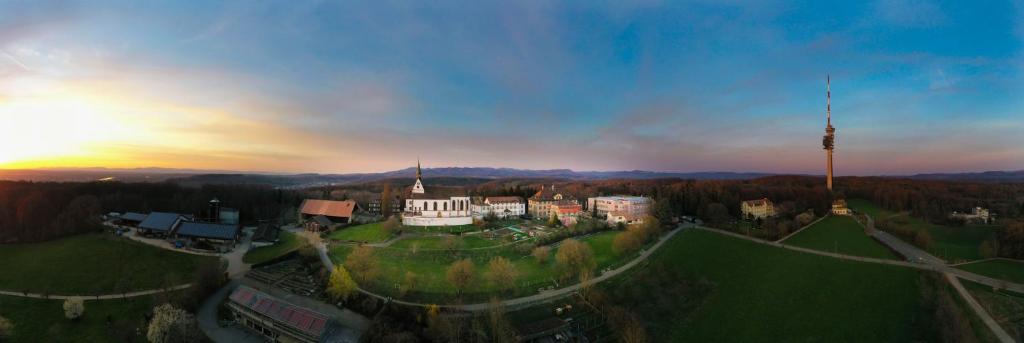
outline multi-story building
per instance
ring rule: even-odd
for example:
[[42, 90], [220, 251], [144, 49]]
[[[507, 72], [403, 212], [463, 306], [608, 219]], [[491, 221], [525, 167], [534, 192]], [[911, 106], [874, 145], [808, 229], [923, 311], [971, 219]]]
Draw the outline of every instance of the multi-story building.
[[768, 198], [763, 198], [761, 199], [743, 201], [741, 204], [741, 211], [744, 218], [763, 218], [775, 216], [774, 204]]
[[610, 213], [614, 212], [620, 215], [625, 215], [635, 217], [641, 217], [649, 213], [652, 202], [651, 198], [639, 196], [605, 196], [601, 197], [592, 197], [588, 199], [588, 210], [597, 217], [605, 217]]
[[269, 341], [278, 342], [300, 342], [309, 343], [347, 341], [344, 331], [326, 315], [309, 309], [297, 306], [249, 287], [242, 285], [233, 291], [229, 298], [227, 305], [239, 326], [251, 330]]
[[[370, 200], [367, 207], [367, 211], [369, 214], [378, 216], [383, 215], [382, 205], [383, 201], [383, 197], [379, 197]], [[390, 202], [391, 214], [398, 214], [402, 213], [404, 201], [398, 196], [392, 197]]]
[[568, 202], [566, 203], [578, 204], [577, 199], [573, 196], [556, 191], [555, 186], [553, 185], [549, 188], [543, 187], [528, 200], [528, 210], [531, 215], [538, 218], [548, 218], [550, 214], [550, 207], [554, 204]]
[[852, 214], [852, 211], [847, 207], [847, 203], [845, 199], [840, 198], [833, 201], [831, 209], [831, 213], [835, 215], [840, 215], [847, 216]]
[[514, 196], [499, 196], [497, 197], [487, 197], [480, 201], [474, 201], [473, 208], [473, 213], [474, 217], [481, 218], [491, 214], [499, 218], [520, 217], [526, 214], [526, 205], [522, 197]]
[[950, 216], [952, 218], [956, 218], [964, 220], [965, 222], [987, 224], [991, 223], [994, 220], [993, 216], [988, 209], [980, 207], [974, 207], [971, 213], [962, 213], [954, 211]]
[[551, 218], [553, 216], [557, 216], [558, 220], [565, 226], [569, 226], [573, 225], [577, 222], [579, 217], [582, 212], [582, 206], [575, 201], [563, 200], [549, 205], [549, 213], [547, 218]]

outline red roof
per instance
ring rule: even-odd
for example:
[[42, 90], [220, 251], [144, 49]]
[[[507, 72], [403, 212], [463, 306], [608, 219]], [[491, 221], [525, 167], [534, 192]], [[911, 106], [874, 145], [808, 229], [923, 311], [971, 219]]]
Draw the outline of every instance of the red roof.
[[232, 301], [248, 308], [253, 311], [314, 337], [321, 337], [325, 330], [328, 320], [327, 316], [314, 311], [292, 305], [246, 286], [240, 286], [229, 296]]
[[487, 197], [485, 201], [490, 204], [503, 203], [523, 203], [523, 198], [516, 196], [499, 196], [495, 197]]
[[323, 215], [329, 217], [342, 217], [346, 218], [351, 217], [353, 212], [358, 206], [354, 200], [339, 201], [308, 199], [303, 202], [301, 209], [301, 213], [307, 215]]

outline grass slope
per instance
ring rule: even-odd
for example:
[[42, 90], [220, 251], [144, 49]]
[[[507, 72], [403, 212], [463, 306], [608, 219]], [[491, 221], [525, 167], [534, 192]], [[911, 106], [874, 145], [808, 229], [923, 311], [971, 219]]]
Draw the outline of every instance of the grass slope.
[[[405, 238], [397, 241], [390, 245], [391, 248], [412, 249], [415, 245], [418, 249], [425, 250], [436, 250], [445, 249], [443, 245], [443, 237], [431, 236], [429, 237], [423, 237]], [[457, 249], [473, 249], [491, 247], [505, 243], [498, 240], [493, 240], [475, 236], [462, 236], [455, 238]]]
[[952, 227], [927, 223], [923, 220], [904, 213], [898, 213], [886, 210], [869, 201], [862, 199], [851, 199], [848, 203], [851, 208], [859, 212], [867, 213], [877, 220], [885, 218], [895, 225], [903, 225], [919, 231], [924, 230], [928, 231], [932, 236], [934, 243], [930, 253], [951, 262], [958, 261], [967, 261], [981, 259], [979, 248], [982, 242], [995, 235], [996, 226], [986, 225], [966, 225], [962, 227]]
[[650, 326], [665, 329], [651, 332], [658, 341], [733, 342], [841, 342], [903, 342], [915, 340], [913, 326], [919, 314], [918, 270], [846, 261], [776, 248], [705, 231], [687, 230], [678, 234], [654, 254], [652, 263], [661, 263], [682, 274], [706, 278], [715, 285], [703, 305], [693, 313], [681, 313], [657, 318]]
[[290, 253], [296, 250], [304, 244], [304, 240], [293, 233], [281, 230], [279, 240], [276, 244], [252, 249], [247, 252], [243, 258], [243, 262], [251, 264], [256, 264], [266, 262]]
[[369, 242], [373, 243], [386, 241], [391, 237], [381, 229], [383, 222], [377, 222], [340, 229], [331, 233], [328, 237], [335, 240]]
[[[126, 299], [91, 301], [85, 301], [85, 311], [82, 317], [75, 321], [65, 319], [62, 307], [63, 301], [34, 299], [6, 296], [0, 296], [0, 316], [4, 316], [14, 324], [14, 329], [10, 338], [10, 342], [42, 342], [44, 337], [46, 342], [116, 342], [145, 341], [146, 326], [144, 316], [152, 311], [154, 303], [153, 297], [139, 297]], [[144, 336], [135, 336], [135, 329], [140, 329]], [[108, 326], [107, 321], [109, 315], [112, 325]]]
[[1015, 338], [1019, 342], [1024, 340], [1024, 294], [1020, 294], [1006, 291], [994, 291], [992, 287], [964, 280], [962, 282], [966, 288], [979, 302], [1010, 336]]
[[1024, 261], [1018, 261], [999, 259], [995, 259], [958, 266], [957, 268], [978, 274], [1017, 283], [1024, 283]]
[[885, 247], [864, 233], [863, 228], [852, 217], [844, 216], [830, 216], [809, 227], [788, 239], [783, 243], [798, 246], [818, 250], [858, 256], [893, 259], [897, 257]]
[[174, 285], [186, 282], [190, 279], [195, 268], [201, 260], [217, 258], [176, 252], [151, 246], [103, 233], [80, 235], [42, 243], [4, 245], [0, 246], [0, 289], [14, 291], [26, 291], [65, 295], [79, 295], [104, 294], [157, 288], [165, 284]]

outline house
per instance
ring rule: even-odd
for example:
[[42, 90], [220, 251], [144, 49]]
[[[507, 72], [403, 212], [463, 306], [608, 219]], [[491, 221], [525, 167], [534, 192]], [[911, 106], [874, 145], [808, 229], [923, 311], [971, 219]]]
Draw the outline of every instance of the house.
[[614, 211], [606, 214], [606, 220], [609, 225], [616, 225], [620, 223], [627, 224], [638, 224], [643, 223], [643, 217], [627, 212], [622, 212]]
[[145, 235], [169, 236], [173, 232], [182, 221], [190, 220], [190, 217], [176, 213], [158, 212], [151, 212], [138, 226], [138, 231]]
[[564, 226], [570, 226], [575, 224], [578, 220], [579, 216], [582, 212], [582, 206], [576, 202], [564, 200], [564, 201], [559, 202], [549, 205], [549, 214], [546, 218], [550, 218], [555, 215]]
[[252, 247], [260, 247], [272, 245], [278, 242], [280, 231], [279, 227], [266, 223], [262, 223], [257, 228], [253, 235], [251, 243]]
[[847, 207], [847, 203], [845, 199], [840, 198], [834, 200], [831, 207], [831, 213], [835, 215], [840, 215], [847, 216], [852, 214], [851, 210]]
[[225, 252], [231, 250], [239, 238], [240, 232], [240, 227], [236, 225], [226, 225], [214, 223], [192, 222], [182, 222], [173, 233], [173, 237], [181, 239], [188, 239], [193, 247], [198, 244], [209, 244], [216, 250], [220, 252]]
[[764, 198], [760, 199], [743, 201], [741, 204], [741, 211], [743, 218], [750, 218], [763, 219], [763, 218], [775, 216], [774, 204], [768, 198]]
[[309, 343], [346, 341], [337, 336], [341, 335], [339, 326], [326, 315], [306, 308], [297, 306], [244, 285], [236, 288], [229, 297], [227, 306], [239, 325], [260, 335], [272, 342], [298, 342]]
[[301, 220], [305, 221], [317, 216], [324, 216], [333, 223], [347, 224], [351, 223], [355, 212], [361, 209], [354, 200], [337, 201], [312, 199], [305, 199], [300, 208], [300, 216]]
[[950, 216], [951, 218], [960, 219], [965, 222], [970, 223], [991, 224], [994, 220], [994, 214], [991, 214], [989, 210], [985, 208], [979, 207], [974, 207], [971, 213], [962, 213], [954, 211]]
[[132, 212], [127, 212], [119, 217], [121, 225], [133, 227], [138, 227], [140, 223], [146, 220], [147, 216], [148, 215], [140, 213]]
[[[382, 209], [383, 197], [378, 197], [373, 200], [372, 198], [368, 204], [367, 211], [370, 215], [380, 216], [384, 214]], [[400, 214], [403, 209], [403, 201], [398, 195], [391, 197], [390, 202], [391, 214]]]
[[522, 216], [526, 214], [526, 204], [522, 197], [515, 196], [499, 196], [495, 197], [487, 197], [480, 201], [474, 201], [473, 208], [473, 216], [477, 218], [482, 218], [492, 214], [498, 218], [509, 218]]
[[303, 223], [304, 228], [308, 231], [314, 232], [318, 232], [329, 231], [333, 226], [332, 221], [325, 216], [321, 215], [316, 216], [308, 219]]
[[556, 191], [555, 185], [553, 185], [549, 188], [543, 187], [531, 197], [528, 200], [528, 212], [535, 217], [546, 219], [551, 214], [550, 207], [555, 204], [565, 202], [578, 204], [577, 199], [573, 196]]
[[436, 190], [428, 193], [423, 184], [421, 170], [418, 162], [415, 183], [407, 196], [405, 207], [402, 213], [402, 224], [408, 226], [448, 226], [471, 225], [473, 221], [470, 197], [466, 196], [460, 191], [454, 194]]
[[588, 199], [588, 210], [592, 212], [596, 217], [604, 217], [613, 212], [634, 217], [641, 217], [647, 215], [653, 202], [651, 198], [639, 196], [612, 196], [592, 197]]

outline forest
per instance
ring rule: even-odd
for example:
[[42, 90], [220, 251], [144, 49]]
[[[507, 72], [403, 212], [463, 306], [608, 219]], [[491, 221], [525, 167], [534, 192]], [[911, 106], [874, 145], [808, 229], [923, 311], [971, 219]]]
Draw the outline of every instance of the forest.
[[276, 219], [293, 210], [301, 200], [297, 193], [263, 186], [232, 186], [228, 185], [187, 187], [171, 183], [130, 183], [108, 182], [70, 183], [42, 182], [18, 182], [0, 181], [0, 243], [37, 242], [100, 229], [100, 214], [112, 212], [133, 212], [148, 213], [152, 211], [172, 212], [205, 216], [210, 199], [218, 198], [224, 207], [239, 209], [242, 223], [247, 224], [262, 220]]

